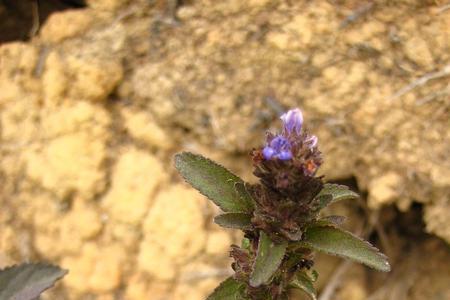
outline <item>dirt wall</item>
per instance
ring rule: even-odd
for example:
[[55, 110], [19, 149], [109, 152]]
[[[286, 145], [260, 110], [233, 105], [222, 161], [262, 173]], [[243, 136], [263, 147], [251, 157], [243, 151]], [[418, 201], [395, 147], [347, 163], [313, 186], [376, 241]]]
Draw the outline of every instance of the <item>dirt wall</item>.
[[[173, 168], [172, 155], [181, 150], [196, 151], [217, 160], [245, 178], [252, 180], [248, 151], [262, 143], [265, 129], [277, 126], [277, 118], [286, 108], [299, 107], [304, 111], [307, 129], [317, 135], [326, 160], [322, 170], [328, 180], [351, 180], [367, 201], [369, 214], [362, 213], [359, 204], [351, 203], [335, 208], [353, 216], [352, 230], [372, 216], [377, 226], [370, 238], [392, 256], [395, 271], [390, 275], [376, 275], [362, 267], [350, 267], [332, 299], [432, 299], [448, 299], [450, 214], [450, 114], [450, 9], [441, 1], [238, 1], [159, 1], [91, 0], [86, 8], [52, 13], [31, 41], [0, 44], [0, 267], [24, 260], [42, 259], [60, 264], [71, 272], [46, 299], [190, 299], [201, 300], [230, 272], [227, 254], [229, 244], [238, 240], [240, 234], [221, 230], [210, 219], [218, 210], [180, 180]], [[339, 260], [325, 258], [318, 266], [323, 272], [321, 285], [324, 289]], [[417, 259], [430, 252], [435, 254], [428, 263]], [[425, 272], [430, 284], [421, 280]]]

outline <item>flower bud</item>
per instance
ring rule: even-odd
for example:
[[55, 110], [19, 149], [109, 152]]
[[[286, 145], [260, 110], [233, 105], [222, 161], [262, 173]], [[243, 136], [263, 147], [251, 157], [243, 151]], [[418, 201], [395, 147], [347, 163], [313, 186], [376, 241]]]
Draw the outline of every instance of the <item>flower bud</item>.
[[303, 117], [302, 113], [300, 109], [296, 108], [297, 109], [292, 109], [282, 115], [280, 118], [282, 120], [284, 128], [286, 134], [289, 135], [293, 134], [295, 132], [298, 136], [300, 133], [302, 128], [303, 122]]

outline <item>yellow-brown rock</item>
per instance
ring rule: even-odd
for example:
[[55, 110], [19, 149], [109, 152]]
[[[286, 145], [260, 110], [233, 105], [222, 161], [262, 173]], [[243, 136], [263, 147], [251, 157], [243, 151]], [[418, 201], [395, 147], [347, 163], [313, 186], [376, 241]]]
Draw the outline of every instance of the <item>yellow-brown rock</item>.
[[211, 292], [220, 284], [221, 280], [229, 271], [228, 269], [221, 269], [212, 267], [211, 265], [200, 262], [188, 263], [184, 268], [180, 270], [179, 278], [179, 283], [174, 291], [173, 300], [185, 300], [206, 299]]
[[98, 59], [87, 56], [83, 57], [75, 56], [67, 57], [67, 67], [71, 80], [71, 89], [69, 94], [70, 98], [94, 101], [98, 101], [105, 100], [117, 85], [123, 76], [123, 68], [119, 61], [116, 61], [108, 59]]
[[379, 177], [372, 180], [369, 186], [370, 192], [368, 202], [369, 206], [374, 209], [378, 209], [384, 205], [394, 202], [399, 195], [400, 195], [399, 191], [403, 185], [401, 182], [401, 178], [398, 174], [391, 172]]
[[177, 272], [177, 265], [175, 262], [173, 257], [166, 254], [166, 250], [170, 247], [169, 245], [165, 247], [155, 243], [151, 237], [142, 241], [139, 249], [138, 262], [138, 266], [139, 270], [145, 272], [150, 275], [154, 278], [158, 280], [167, 281], [174, 280], [176, 276]]
[[102, 201], [102, 206], [110, 218], [126, 223], [133, 224], [137, 224], [142, 221], [148, 210], [153, 200], [155, 190], [166, 178], [163, 167], [157, 158], [143, 151], [132, 148], [124, 150], [113, 169], [112, 186]]
[[169, 149], [173, 145], [170, 138], [166, 133], [155, 121], [149, 114], [144, 112], [134, 111], [125, 108], [122, 112], [126, 127], [129, 133], [132, 137], [138, 141], [144, 142], [147, 146], [165, 150]]
[[36, 230], [34, 237], [34, 246], [39, 254], [54, 258], [58, 258], [64, 255], [72, 255], [80, 253], [84, 243], [99, 234], [102, 227], [101, 217], [96, 208], [96, 207], [79, 199], [74, 199], [73, 207], [68, 210], [63, 208], [64, 204], [57, 200], [51, 197], [42, 195], [31, 197], [35, 207], [39, 209], [38, 215], [25, 210], [24, 215], [32, 215], [32, 223]]
[[119, 286], [121, 282], [122, 271], [126, 253], [117, 245], [110, 245], [102, 247], [92, 243], [88, 243], [83, 246], [82, 253], [78, 256], [70, 256], [63, 259], [62, 266], [71, 270], [64, 283], [76, 292], [81, 292], [92, 291], [98, 293], [104, 293], [113, 290]]
[[204, 229], [204, 218], [202, 212], [202, 208], [205, 200], [195, 191], [183, 185], [175, 185], [165, 190], [161, 191], [155, 199], [150, 211], [146, 217], [143, 227], [144, 237], [141, 245], [138, 259], [140, 268], [155, 277], [162, 279], [171, 279], [175, 274], [175, 267], [191, 258], [201, 251], [205, 245], [206, 239], [206, 235]]
[[51, 189], [61, 197], [73, 192], [78, 194], [87, 199], [104, 189], [105, 183], [104, 179], [105, 173], [102, 169], [102, 164], [105, 158], [105, 143], [101, 139], [93, 140], [94, 136], [84, 132], [79, 132], [58, 137], [50, 141], [47, 146], [42, 149], [37, 148], [30, 152], [27, 158], [27, 170], [29, 177], [41, 183], [46, 189]]
[[40, 36], [43, 42], [54, 43], [58, 43], [68, 38], [84, 34], [88, 30], [90, 25], [94, 22], [95, 18], [91, 12], [87, 10], [70, 10], [63, 12], [57, 13], [50, 15], [45, 24], [41, 29]]
[[55, 51], [51, 51], [47, 56], [42, 78], [43, 86], [43, 93], [44, 101], [49, 104], [58, 104], [63, 101], [69, 87], [70, 83], [69, 77], [67, 75], [67, 67], [60, 54]]
[[107, 138], [106, 127], [109, 123], [109, 117], [102, 108], [87, 103], [79, 102], [73, 104], [69, 104], [56, 108], [49, 108], [43, 111], [48, 114], [41, 123], [41, 127], [39, 131], [39, 137], [44, 144], [38, 144], [28, 147], [26, 155], [27, 167], [27, 172], [30, 177], [38, 182], [45, 188], [53, 190], [60, 198], [70, 193], [75, 193], [84, 199], [88, 199], [105, 188], [105, 178], [106, 174], [102, 164], [106, 158], [106, 146]]
[[166, 300], [170, 297], [171, 291], [171, 285], [170, 281], [155, 281], [157, 280], [150, 281], [148, 277], [141, 273], [137, 273], [132, 276], [126, 285], [125, 298], [127, 300], [139, 300], [143, 299]]
[[[401, 291], [408, 283], [408, 300], [430, 299], [438, 294], [447, 299], [448, 259], [430, 253], [449, 252], [441, 241], [428, 250], [417, 246], [422, 239], [437, 241], [433, 234], [450, 242], [449, 216], [450, 168], [447, 157], [450, 152], [448, 65], [450, 61], [450, 12], [445, 1], [375, 1], [301, 1], [209, 1], [87, 0], [85, 8], [50, 13], [47, 19], [47, 6], [42, 8], [40, 32], [29, 40], [0, 44], [0, 266], [37, 258], [69, 268], [71, 274], [62, 281], [61, 289], [52, 289], [46, 299], [157, 299], [203, 299], [227, 273], [229, 243], [240, 243], [236, 234], [209, 223], [220, 210], [182, 182], [173, 167], [173, 153], [184, 150], [201, 153], [223, 164], [247, 180], [255, 181], [248, 155], [250, 150], [263, 144], [265, 130], [279, 128], [279, 115], [288, 108], [300, 107], [304, 113], [305, 129], [318, 136], [325, 161], [320, 171], [327, 181], [340, 180], [353, 183], [363, 196], [367, 194], [369, 207], [382, 210], [376, 232], [369, 236], [383, 249], [392, 248], [393, 273], [378, 277], [365, 268], [356, 274], [349, 272], [340, 285], [341, 297], [350, 300], [370, 298], [373, 290]], [[363, 214], [356, 201], [335, 209], [350, 216], [345, 226], [359, 228], [372, 213]], [[341, 260], [318, 256], [315, 266], [321, 271], [317, 287], [322, 289]], [[404, 258], [428, 276], [414, 278], [400, 266]], [[0, 15], [10, 10], [0, 0]], [[41, 1], [52, 6], [66, 1]], [[16, 6], [31, 1], [8, 1]], [[3, 36], [4, 22], [0, 22], [0, 41]], [[423, 221], [427, 235], [419, 233]], [[369, 289], [362, 278], [370, 278]], [[31, 22], [24, 15], [20, 22]], [[422, 267], [420, 257], [427, 257]]]
[[216, 231], [212, 231], [208, 233], [206, 248], [206, 253], [216, 255], [221, 255], [226, 252], [230, 250], [230, 245], [232, 244], [231, 233], [224, 230], [218, 230]]
[[118, 8], [127, 2], [127, 0], [88, 0], [86, 1], [89, 6], [93, 8], [101, 11], [104, 10], [108, 11], [112, 11]]

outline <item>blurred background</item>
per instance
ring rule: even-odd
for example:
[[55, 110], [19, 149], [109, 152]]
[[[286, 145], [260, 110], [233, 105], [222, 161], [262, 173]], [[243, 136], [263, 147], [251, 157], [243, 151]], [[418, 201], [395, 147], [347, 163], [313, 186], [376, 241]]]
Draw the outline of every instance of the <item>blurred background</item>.
[[[0, 267], [24, 261], [42, 260], [61, 265], [71, 271], [56, 288], [46, 294], [45, 299], [203, 300], [230, 272], [229, 245], [240, 241], [240, 233], [221, 229], [211, 221], [218, 210], [180, 179], [174, 170], [172, 156], [181, 149], [199, 153], [218, 161], [247, 180], [253, 181], [249, 151], [263, 143], [265, 130], [279, 127], [278, 116], [291, 107], [303, 109], [307, 129], [317, 136], [326, 161], [321, 170], [327, 181], [345, 183], [362, 194], [361, 201], [335, 204], [330, 211], [348, 216], [347, 228], [368, 239], [388, 255], [394, 268], [390, 274], [380, 274], [362, 266], [331, 257], [317, 256], [321, 300], [450, 299], [450, 2], [437, 0], [360, 1], [352, 0], [305, 1], [273, 0], [224, 1], [204, 0], [89, 0], [85, 1], [35, 0], [0, 0]], [[292, 299], [307, 299], [301, 293]]]

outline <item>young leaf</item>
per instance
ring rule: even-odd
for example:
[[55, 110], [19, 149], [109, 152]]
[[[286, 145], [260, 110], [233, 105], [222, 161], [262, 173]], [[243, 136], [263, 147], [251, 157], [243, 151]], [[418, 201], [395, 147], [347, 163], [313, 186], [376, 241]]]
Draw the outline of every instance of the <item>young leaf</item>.
[[236, 280], [232, 277], [231, 277], [222, 282], [213, 292], [206, 300], [248, 300], [243, 295], [243, 289], [246, 287], [243, 283]]
[[223, 227], [228, 228], [242, 229], [242, 230], [250, 228], [252, 215], [243, 213], [224, 213], [226, 214], [219, 215], [214, 218], [214, 222]]
[[68, 271], [55, 266], [40, 263], [36, 264], [24, 264], [10, 267], [0, 270], [0, 299], [4, 299], [31, 300], [39, 298], [42, 292], [53, 286], [55, 282], [67, 274]]
[[359, 197], [359, 195], [349, 189], [347, 186], [335, 184], [325, 184], [323, 188], [319, 193], [313, 200], [314, 206], [311, 210], [315, 213], [318, 214], [320, 210], [321, 210], [330, 204], [342, 200], [351, 199], [355, 199]]
[[[329, 204], [339, 201], [344, 200], [348, 200], [360, 198], [358, 194], [350, 190], [347, 186], [336, 184], [325, 184], [323, 188], [316, 197], [316, 199], [321, 199], [321, 204], [320, 205], [322, 209]], [[330, 197], [326, 195], [332, 195]]]
[[238, 177], [223, 167], [212, 161], [202, 156], [187, 152], [183, 152], [175, 155], [175, 165], [177, 169], [187, 182], [189, 183], [201, 193], [209, 198], [225, 212], [251, 212], [254, 206], [253, 201], [248, 193], [243, 191], [239, 186], [245, 183]]
[[276, 244], [261, 230], [256, 258], [253, 266], [253, 270], [250, 276], [250, 285], [253, 287], [257, 287], [263, 284], [268, 283], [273, 274], [277, 270], [281, 263], [285, 254], [287, 246], [287, 241], [280, 244]]
[[323, 227], [311, 227], [306, 230], [304, 239], [298, 244], [303, 247], [324, 252], [328, 254], [350, 259], [357, 261], [375, 269], [386, 272], [390, 271], [390, 266], [385, 255], [379, 252], [379, 250], [366, 241], [362, 240], [351, 233], [335, 227], [329, 226]]
[[293, 280], [291, 281], [290, 285], [291, 287], [303, 290], [312, 300], [317, 300], [317, 294], [315, 289], [313, 285], [313, 281], [306, 274], [301, 271], [295, 275], [295, 276]]

